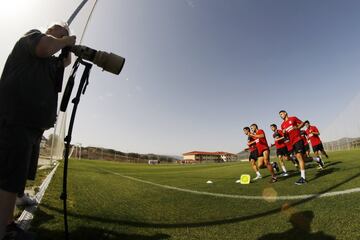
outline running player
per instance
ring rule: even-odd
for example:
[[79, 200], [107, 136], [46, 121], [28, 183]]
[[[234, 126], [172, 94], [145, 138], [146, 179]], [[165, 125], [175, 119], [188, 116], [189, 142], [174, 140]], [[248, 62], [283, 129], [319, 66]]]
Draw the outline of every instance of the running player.
[[[315, 161], [319, 164], [318, 169], [321, 170], [323, 169], [324, 164], [320, 157], [316, 156], [314, 158], [310, 156], [310, 146], [309, 144], [307, 135], [305, 130], [300, 130], [301, 136], [304, 142], [305, 152], [306, 150], [305, 157], [305, 162], [310, 162]], [[307, 121], [303, 122], [306, 123], [306, 122]]]
[[275, 175], [274, 170], [271, 164], [270, 163], [270, 151], [266, 138], [265, 133], [262, 129], [258, 129], [258, 128], [257, 124], [253, 124], [249, 127], [251, 128], [251, 133], [249, 133], [249, 136], [254, 138], [256, 143], [256, 146], [258, 150], [258, 166], [265, 164], [271, 174], [272, 178], [271, 177], [270, 183], [273, 183], [277, 181], [277, 179]]
[[321, 156], [320, 153], [321, 153], [326, 156], [327, 159], [329, 157], [324, 149], [322, 142], [319, 136], [320, 136], [320, 133], [316, 126], [312, 126], [309, 121], [305, 121], [306, 131], [306, 133], [311, 143], [314, 153], [316, 157], [320, 158], [321, 162], [322, 162]]
[[289, 117], [286, 111], [282, 109], [279, 113], [280, 117], [284, 120], [281, 126], [282, 129], [284, 134], [287, 133], [291, 144], [292, 144], [294, 153], [296, 157], [299, 162], [301, 176], [300, 179], [294, 184], [301, 185], [302, 185], [306, 183], [305, 176], [305, 165], [304, 158], [305, 150], [304, 143], [301, 137], [300, 130], [304, 125], [304, 123], [296, 117]]
[[261, 173], [260, 175], [259, 169], [256, 164], [256, 162], [258, 158], [258, 151], [256, 145], [255, 139], [254, 138], [249, 136], [250, 132], [250, 128], [248, 127], [244, 127], [243, 130], [246, 136], [247, 134], [248, 138], [248, 144], [247, 142], [248, 147], [244, 150], [250, 152], [249, 159], [251, 166], [255, 172], [256, 173], [256, 177], [251, 180], [255, 181], [262, 178]]
[[274, 142], [275, 140], [276, 153], [280, 163], [283, 172], [282, 176], [288, 176], [289, 174], [287, 172], [284, 162], [284, 161], [289, 159], [288, 158], [289, 153], [286, 145], [284, 142], [284, 135], [282, 131], [278, 129], [276, 124], [271, 124], [270, 126], [272, 131], [274, 132], [273, 134]]
[[287, 134], [285, 134], [284, 137], [284, 142], [287, 148], [289, 155], [289, 157], [288, 157], [292, 162], [297, 169], [299, 166], [298, 162], [299, 163], [294, 154], [293, 147], [288, 137], [287, 138]]
[[305, 154], [307, 158], [310, 158], [310, 148], [306, 132], [304, 131], [306, 130], [301, 130], [300, 133], [304, 143], [305, 150]]

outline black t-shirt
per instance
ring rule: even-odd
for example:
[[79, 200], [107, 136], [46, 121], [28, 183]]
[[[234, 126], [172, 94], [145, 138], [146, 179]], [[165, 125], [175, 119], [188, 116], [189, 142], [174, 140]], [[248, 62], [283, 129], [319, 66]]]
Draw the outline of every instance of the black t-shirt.
[[0, 81], [0, 117], [13, 124], [18, 124], [38, 128], [46, 129], [52, 127], [56, 120], [58, 93], [61, 89], [62, 78], [58, 77], [63, 73], [64, 67], [61, 61], [55, 57], [41, 58], [37, 57], [35, 52], [38, 42], [44, 35], [38, 30], [31, 30], [18, 40], [8, 58], [5, 65]]

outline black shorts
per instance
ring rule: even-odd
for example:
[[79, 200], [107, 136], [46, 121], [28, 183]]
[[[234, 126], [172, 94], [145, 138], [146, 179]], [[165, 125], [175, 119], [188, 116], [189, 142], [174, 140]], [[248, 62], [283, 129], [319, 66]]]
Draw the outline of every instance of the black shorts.
[[249, 159], [249, 161], [254, 160], [256, 161], [258, 158], [258, 150], [253, 150], [255, 151], [250, 152]]
[[306, 151], [305, 148], [303, 140], [301, 140], [299, 141], [294, 144], [293, 145], [293, 153], [295, 154], [302, 153], [300, 154], [305, 154]]
[[288, 150], [287, 147], [282, 148], [278, 149], [277, 148], [276, 153], [278, 157], [281, 156], [288, 156], [290, 155]]
[[309, 152], [310, 151], [310, 147], [308, 143], [307, 145], [304, 146], [305, 150], [305, 152]]
[[314, 152], [314, 153], [320, 151], [324, 151], [324, 148], [322, 143], [321, 143], [317, 145], [312, 147]]
[[23, 126], [6, 124], [4, 121], [0, 121], [0, 189], [8, 192], [17, 193], [23, 193], [27, 179], [31, 180], [35, 179], [39, 154], [40, 143], [43, 132], [41, 129], [30, 128]]

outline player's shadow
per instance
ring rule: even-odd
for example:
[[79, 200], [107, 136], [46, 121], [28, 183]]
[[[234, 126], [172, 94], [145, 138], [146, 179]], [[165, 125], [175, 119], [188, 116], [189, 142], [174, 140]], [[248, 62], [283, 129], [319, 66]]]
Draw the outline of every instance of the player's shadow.
[[311, 181], [319, 178], [330, 174], [340, 169], [338, 168], [325, 168], [325, 169], [318, 171], [312, 179], [309, 179], [309, 181]]
[[338, 161], [334, 162], [327, 161], [325, 164], [325, 168], [336, 165], [343, 163], [342, 161]]
[[258, 238], [258, 240], [301, 240], [305, 239], [308, 240], [333, 240], [337, 239], [334, 236], [328, 235], [321, 231], [319, 232], [312, 233], [311, 228], [311, 224], [315, 214], [311, 211], [303, 211], [294, 213], [290, 216], [289, 221], [293, 227], [291, 229], [282, 233], [271, 233]]
[[[102, 228], [80, 227], [70, 232], [70, 239], [75, 240], [109, 240], [107, 239], [116, 240], [163, 240], [170, 239], [172, 236], [165, 234], [161, 234], [161, 233], [148, 236], [147, 235], [133, 234], [123, 233], [120, 231]], [[36, 234], [37, 239], [46, 240], [60, 240], [65, 239], [64, 232], [60, 231], [53, 231], [46, 229], [39, 228]]]
[[[117, 240], [117, 239], [126, 240], [163, 240], [170, 239], [170, 235], [159, 233], [149, 236], [137, 234], [126, 234], [121, 231], [114, 228], [112, 229], [98, 228], [84, 227], [80, 227], [70, 232], [70, 239], [75, 240], [104, 240], [108, 239]], [[36, 236], [36, 239], [49, 240], [58, 240], [64, 239], [65, 236], [63, 231], [55, 231], [43, 228], [42, 224], [50, 221], [54, 220], [54, 216], [50, 215], [43, 211], [39, 208], [36, 213], [37, 218], [35, 218], [31, 223], [32, 228], [29, 230], [34, 232]]]

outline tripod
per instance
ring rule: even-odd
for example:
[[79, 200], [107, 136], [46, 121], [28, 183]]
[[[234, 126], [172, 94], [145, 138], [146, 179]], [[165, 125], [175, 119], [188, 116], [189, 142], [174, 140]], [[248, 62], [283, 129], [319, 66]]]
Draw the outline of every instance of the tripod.
[[86, 89], [89, 83], [89, 77], [92, 64], [82, 60], [81, 58], [77, 58], [73, 66], [72, 71], [65, 89], [64, 93], [60, 107], [60, 111], [65, 112], [73, 89], [77, 70], [80, 64], [85, 66], [78, 88], [76, 96], [73, 98], [72, 103], [74, 104], [70, 120], [69, 127], [67, 135], [64, 140], [65, 144], [64, 160], [63, 181], [63, 190], [60, 199], [63, 200], [64, 221], [65, 233], [65, 239], [68, 240], [69, 238], [68, 224], [67, 215], [68, 217], [67, 208], [67, 184], [68, 166], [68, 162], [70, 147], [71, 140], [75, 117], [79, 102], [82, 94], [85, 94]]

